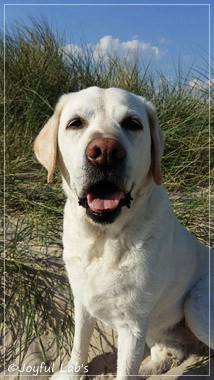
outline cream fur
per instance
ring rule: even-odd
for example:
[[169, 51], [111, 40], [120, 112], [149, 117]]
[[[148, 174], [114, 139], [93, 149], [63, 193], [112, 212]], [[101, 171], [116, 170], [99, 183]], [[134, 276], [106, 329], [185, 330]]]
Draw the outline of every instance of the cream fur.
[[[185, 316], [188, 325], [194, 335], [206, 344], [214, 348], [214, 321], [213, 302], [211, 306], [210, 319], [211, 333], [209, 337], [209, 286], [213, 289], [214, 283], [212, 276], [209, 283], [209, 256], [212, 268], [214, 263], [213, 254], [209, 255], [209, 250], [180, 225], [173, 211], [165, 189], [161, 184], [161, 176], [160, 163], [163, 152], [163, 140], [154, 107], [144, 99], [122, 90], [113, 88], [104, 90], [94, 87], [79, 92], [64, 95], [57, 105], [57, 113], [50, 123], [45, 125], [45, 136], [42, 131], [36, 141], [36, 146], [46, 146], [48, 152], [58, 149], [58, 162], [62, 173], [64, 189], [68, 198], [65, 206], [63, 242], [64, 248], [63, 256], [75, 302], [75, 335], [72, 354], [68, 366], [75, 363], [83, 364], [87, 362], [87, 356], [90, 339], [97, 318], [118, 331], [118, 365], [117, 380], [134, 379], [138, 374], [143, 355], [145, 342], [151, 348], [151, 363], [140, 371], [146, 373], [160, 373], [184, 359], [184, 351], [179, 341], [169, 333]], [[95, 223], [86, 215], [85, 209], [77, 204], [88, 174], [85, 165], [85, 150], [90, 141], [99, 136], [115, 138], [121, 142], [127, 154], [125, 177], [126, 192], [132, 189], [133, 202], [130, 209], [123, 207], [120, 214], [112, 224], [102, 225]], [[143, 123], [143, 131], [124, 131], [119, 124], [129, 111], [136, 115]], [[52, 154], [49, 168], [47, 164], [47, 153], [37, 150], [37, 157], [52, 177], [55, 160]], [[65, 129], [69, 120], [80, 116], [85, 120], [84, 128], [73, 130]], [[70, 373], [54, 373], [52, 380], [76, 380], [82, 373]], [[58, 131], [58, 137], [50, 143], [50, 138], [46, 135], [53, 136], [53, 129]], [[153, 154], [151, 158], [151, 145]]]

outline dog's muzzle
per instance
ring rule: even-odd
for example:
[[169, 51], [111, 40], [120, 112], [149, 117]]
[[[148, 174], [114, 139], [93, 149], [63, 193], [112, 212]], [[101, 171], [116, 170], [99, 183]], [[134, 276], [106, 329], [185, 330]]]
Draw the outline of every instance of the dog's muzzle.
[[96, 138], [90, 142], [86, 149], [87, 173], [89, 178], [87, 187], [84, 192], [84, 197], [79, 198], [79, 205], [85, 207], [88, 216], [97, 223], [106, 224], [112, 223], [120, 213], [122, 207], [125, 206], [130, 207], [132, 199], [131, 195], [131, 191], [125, 193], [124, 186], [124, 172], [126, 156], [125, 150], [120, 142], [112, 138]]

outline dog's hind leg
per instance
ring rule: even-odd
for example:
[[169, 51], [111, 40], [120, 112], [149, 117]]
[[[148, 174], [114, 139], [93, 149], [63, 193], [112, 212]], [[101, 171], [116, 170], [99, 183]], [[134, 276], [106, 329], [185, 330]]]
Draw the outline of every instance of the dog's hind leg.
[[198, 340], [187, 326], [184, 319], [182, 320], [170, 328], [164, 331], [159, 332], [157, 331], [152, 334], [147, 336], [146, 342], [151, 351], [151, 357], [146, 358], [143, 362], [140, 369], [140, 373], [144, 375], [156, 375], [164, 373], [171, 369], [171, 368], [179, 365], [189, 354], [193, 350], [198, 347]]
[[214, 275], [209, 276], [208, 274], [202, 277], [191, 290], [187, 298], [185, 303], [184, 308], [185, 319], [188, 326], [193, 333], [197, 338], [208, 346], [214, 349]]
[[142, 376], [155, 375], [161, 374], [167, 372], [171, 367], [179, 365], [184, 359], [185, 358], [184, 353], [179, 345], [175, 344], [173, 348], [173, 343], [170, 347], [162, 343], [158, 343], [151, 347], [151, 358], [146, 359], [146, 362], [143, 362], [140, 368], [140, 373]]

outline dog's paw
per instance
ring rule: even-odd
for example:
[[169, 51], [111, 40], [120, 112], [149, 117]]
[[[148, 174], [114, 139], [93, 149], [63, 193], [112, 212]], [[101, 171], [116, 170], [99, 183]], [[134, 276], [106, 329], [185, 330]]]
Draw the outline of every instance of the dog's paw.
[[157, 375], [165, 373], [173, 367], [177, 366], [179, 365], [181, 361], [171, 357], [161, 361], [156, 362], [152, 360], [151, 360], [147, 363], [142, 365], [140, 368], [140, 373], [139, 373], [142, 377], [146, 379], [149, 376], [153, 375]]
[[85, 380], [86, 375], [82, 375], [74, 373], [72, 373], [64, 371], [58, 371], [50, 377], [50, 380]]
[[71, 380], [71, 376], [70, 378], [69, 374], [65, 373], [62, 373], [59, 371], [57, 372], [50, 377], [49, 380]]
[[[145, 378], [144, 376], [140, 375], [135, 375], [137, 376], [133, 375], [127, 375], [129, 379], [130, 380], [144, 380]], [[119, 376], [115, 377], [111, 380], [121, 380], [121, 377]]]

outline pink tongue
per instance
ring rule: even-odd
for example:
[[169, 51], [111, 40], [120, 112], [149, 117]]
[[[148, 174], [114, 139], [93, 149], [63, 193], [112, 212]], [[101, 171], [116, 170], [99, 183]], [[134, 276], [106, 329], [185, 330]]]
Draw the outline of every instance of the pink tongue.
[[92, 192], [88, 193], [87, 197], [87, 201], [89, 206], [92, 211], [98, 212], [112, 210], [116, 208], [119, 204], [120, 201], [123, 196], [123, 192], [118, 191], [116, 192], [104, 195], [103, 198], [97, 198]]

